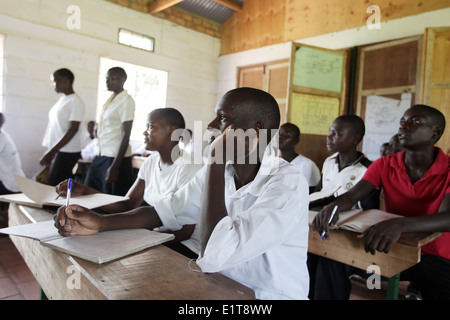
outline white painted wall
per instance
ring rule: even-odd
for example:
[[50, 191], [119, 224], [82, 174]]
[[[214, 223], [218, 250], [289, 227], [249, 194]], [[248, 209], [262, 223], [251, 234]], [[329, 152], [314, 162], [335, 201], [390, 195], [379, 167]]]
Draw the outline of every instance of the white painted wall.
[[[5, 34], [4, 51], [4, 96], [2, 109], [6, 118], [4, 128], [13, 138], [17, 146], [21, 157], [23, 169], [28, 177], [33, 177], [39, 170], [38, 160], [46, 150], [40, 145], [47, 123], [48, 112], [58, 98], [51, 85], [50, 75], [57, 69], [64, 67], [71, 69], [76, 76], [74, 88], [87, 105], [87, 120], [95, 119], [96, 111], [99, 64], [100, 56], [166, 71], [168, 72], [167, 106], [179, 109], [185, 117], [188, 127], [193, 128], [194, 121], [201, 120], [204, 128], [211, 118], [217, 98], [216, 89], [218, 60], [220, 49], [220, 41], [216, 38], [184, 28], [165, 20], [132, 10], [101, 0], [0, 0], [0, 34]], [[155, 38], [155, 53], [149, 53], [117, 44], [117, 33], [120, 26]], [[73, 3], [81, 8], [81, 29], [69, 30], [66, 23], [71, 14], [65, 11]]]

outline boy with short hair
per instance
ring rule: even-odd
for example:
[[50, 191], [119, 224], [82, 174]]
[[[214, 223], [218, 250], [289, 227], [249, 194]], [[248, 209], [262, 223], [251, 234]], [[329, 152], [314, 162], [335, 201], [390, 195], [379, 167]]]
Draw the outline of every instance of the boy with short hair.
[[[332, 191], [337, 190], [338, 195], [346, 194], [363, 176], [372, 162], [356, 149], [363, 138], [365, 133], [365, 125], [362, 119], [356, 115], [341, 115], [332, 122], [327, 139], [327, 145], [328, 151], [334, 153], [325, 160], [322, 169], [322, 179], [317, 186], [316, 190]], [[308, 266], [311, 280], [309, 297], [314, 300], [343, 299], [340, 295], [341, 286], [334, 283], [333, 277], [328, 277], [329, 274], [338, 273], [345, 273], [347, 277], [356, 272], [359, 273], [358, 269], [351, 267], [323, 257], [312, 254], [308, 254]], [[374, 190], [355, 204], [357, 208], [366, 210], [369, 209], [379, 209], [379, 204], [380, 194], [378, 190]], [[336, 286], [339, 290], [335, 291]], [[327, 199], [329, 203], [332, 200]]]
[[297, 153], [294, 149], [296, 145], [300, 142], [300, 129], [295, 124], [291, 123], [286, 123], [280, 126], [280, 130], [279, 145], [280, 155], [283, 159], [292, 164], [303, 173], [308, 182], [310, 192], [312, 192], [316, 187], [321, 177], [320, 171], [316, 164], [310, 159], [302, 155]]
[[[314, 220], [313, 225], [314, 230], [320, 233], [329, 230], [328, 221], [332, 209], [337, 204], [339, 208], [331, 224], [337, 223], [339, 216], [339, 211], [349, 210], [353, 204], [374, 190], [383, 188], [385, 199], [386, 211], [404, 216], [405, 218], [392, 219], [376, 224], [364, 232], [360, 237], [365, 239], [365, 249], [373, 254], [377, 251], [384, 252], [389, 252], [393, 244], [397, 242], [401, 235], [406, 232], [445, 232], [443, 236], [422, 247], [422, 255], [421, 262], [401, 274], [401, 279], [410, 280], [414, 282], [424, 299], [450, 299], [450, 240], [450, 157], [446, 155], [435, 145], [442, 135], [445, 128], [445, 117], [439, 110], [425, 105], [415, 105], [405, 111], [400, 121], [400, 125], [398, 133], [400, 143], [404, 150], [397, 153], [380, 158], [371, 165], [359, 183], [345, 194], [339, 197], [332, 203], [324, 207]], [[346, 282], [345, 276], [341, 275]]]
[[[167, 228], [176, 230], [187, 224], [197, 224], [200, 220], [200, 257], [197, 262], [203, 272], [220, 272], [253, 289], [257, 299], [307, 299], [309, 281], [306, 261], [308, 234], [308, 184], [302, 174], [290, 164], [276, 155], [277, 145], [269, 144], [265, 150], [262, 145], [278, 141], [272, 131], [278, 129], [280, 118], [278, 104], [270, 94], [254, 88], [237, 88], [226, 93], [218, 103], [215, 110], [216, 117], [207, 127], [224, 132], [212, 144], [209, 158], [218, 160], [206, 164], [188, 184], [173, 194], [155, 203], [155, 207], [142, 207], [124, 214], [101, 216], [78, 206], [61, 207], [54, 223], [62, 235], [90, 234], [105, 230], [135, 227], [154, 228], [163, 225]], [[226, 128], [248, 132], [253, 131], [255, 135], [243, 138], [230, 136], [244, 142], [245, 152], [236, 158], [222, 149], [232, 130]], [[251, 161], [256, 152], [258, 156], [255, 162]]]

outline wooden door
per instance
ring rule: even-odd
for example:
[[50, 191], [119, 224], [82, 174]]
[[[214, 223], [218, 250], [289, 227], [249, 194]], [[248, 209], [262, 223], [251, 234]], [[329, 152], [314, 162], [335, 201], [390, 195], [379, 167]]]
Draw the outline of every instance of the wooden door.
[[286, 121], [286, 108], [288, 89], [289, 67], [290, 67], [289, 60], [283, 60], [239, 68], [239, 72], [238, 87], [251, 87], [266, 91], [274, 97], [278, 103], [280, 110], [281, 117], [280, 124], [285, 123]]
[[356, 113], [365, 120], [366, 133], [362, 143], [362, 150], [370, 160], [375, 160], [380, 157], [380, 147], [384, 142], [388, 142], [393, 135], [398, 132], [400, 118], [405, 110], [414, 104], [419, 103], [420, 95], [420, 75], [422, 60], [422, 36], [413, 37], [365, 46], [358, 48], [356, 104], [357, 108]]
[[301, 134], [300, 143], [295, 147], [295, 151], [313, 160], [320, 169], [326, 157], [330, 155], [326, 147], [326, 138], [328, 134], [329, 127], [336, 117], [347, 112], [346, 101], [349, 58], [349, 50], [330, 50], [294, 43], [292, 47], [288, 109], [287, 120], [300, 128]]
[[424, 61], [422, 82], [421, 103], [429, 105], [438, 109], [446, 116], [447, 127], [443, 135], [436, 145], [442, 149], [448, 155], [450, 155], [450, 131], [449, 127], [450, 119], [450, 27], [444, 27], [440, 28], [428, 28], [425, 30], [424, 43]]

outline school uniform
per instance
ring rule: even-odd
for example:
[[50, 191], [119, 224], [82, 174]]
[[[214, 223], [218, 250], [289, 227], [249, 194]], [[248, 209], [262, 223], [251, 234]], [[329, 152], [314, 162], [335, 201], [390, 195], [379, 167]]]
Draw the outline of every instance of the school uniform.
[[[313, 254], [308, 254], [308, 267], [310, 274], [310, 289], [309, 298], [315, 300], [348, 300], [351, 290], [351, 283], [348, 278], [353, 274], [358, 274], [362, 276], [366, 276], [366, 272], [357, 268], [326, 258]], [[338, 152], [325, 159], [322, 170], [322, 179], [319, 183], [316, 190], [321, 191], [329, 191], [338, 189], [337, 194], [339, 196], [345, 193], [360, 181], [372, 163], [365, 155], [359, 152], [356, 160], [351, 164], [339, 171], [339, 163]], [[378, 209], [379, 205], [380, 191], [374, 190], [364, 199], [358, 202], [354, 207], [365, 210], [372, 209]]]
[[319, 169], [315, 163], [310, 159], [300, 154], [290, 162], [293, 165], [303, 173], [310, 187], [315, 187], [319, 183], [321, 176], [320, 170]]
[[[49, 121], [43, 139], [42, 145], [49, 150], [55, 146], [67, 132], [70, 126], [70, 122], [83, 122], [85, 113], [85, 107], [84, 103], [76, 93], [67, 95], [63, 95], [50, 110], [48, 115]], [[73, 176], [72, 169], [80, 157], [82, 148], [81, 143], [81, 133], [79, 129], [69, 142], [58, 151], [50, 167], [47, 183], [51, 185], [55, 185], [64, 180]]]
[[[190, 164], [188, 160], [180, 156], [171, 166], [161, 169], [160, 162], [160, 156], [158, 152], [154, 152], [144, 161], [138, 173], [138, 178], [145, 181], [144, 201], [149, 205], [154, 206], [155, 202], [162, 198], [175, 192], [191, 180], [202, 166], [195, 164]], [[197, 225], [190, 239], [180, 242], [186, 247], [194, 253], [197, 254], [199, 245], [199, 234]]]
[[[339, 171], [339, 162], [338, 153], [333, 154], [325, 159], [322, 169], [322, 178], [317, 187], [316, 190], [325, 192], [338, 189], [336, 193], [339, 196], [345, 193], [360, 181], [366, 172], [368, 167], [373, 163], [365, 157], [365, 155], [359, 152], [356, 160], [351, 164]], [[366, 210], [369, 209], [379, 209], [379, 192], [373, 192], [372, 194], [362, 201], [358, 202], [355, 207]]]
[[104, 193], [119, 195], [125, 195], [133, 183], [132, 160], [131, 145], [128, 146], [119, 169], [119, 177], [117, 181], [113, 183], [105, 183], [106, 172], [113, 162], [119, 151], [122, 135], [122, 122], [133, 121], [135, 109], [135, 103], [132, 97], [128, 94], [126, 90], [121, 91], [115, 97], [113, 93], [103, 106], [97, 128], [97, 132], [99, 153], [94, 159], [91, 164], [86, 177], [85, 184]]
[[[306, 261], [308, 234], [308, 184], [305, 178], [295, 167], [276, 155], [276, 150], [269, 147], [263, 158], [261, 166], [254, 180], [236, 191], [232, 164], [227, 162], [225, 173], [225, 198], [228, 215], [217, 224], [211, 235], [204, 253], [197, 261], [198, 266], [205, 272], [219, 272], [253, 289], [257, 299], [307, 299], [309, 281]], [[200, 211], [201, 200], [206, 174], [206, 166], [197, 173], [192, 181], [173, 195], [155, 203], [155, 208], [163, 222], [173, 223], [174, 227], [187, 223], [198, 223]]]
[[21, 167], [21, 161], [15, 145], [9, 134], [3, 131], [0, 131], [0, 194], [5, 194], [17, 192], [20, 192], [20, 190], [16, 183], [13, 175], [16, 174], [21, 176], [25, 176], [25, 175]]

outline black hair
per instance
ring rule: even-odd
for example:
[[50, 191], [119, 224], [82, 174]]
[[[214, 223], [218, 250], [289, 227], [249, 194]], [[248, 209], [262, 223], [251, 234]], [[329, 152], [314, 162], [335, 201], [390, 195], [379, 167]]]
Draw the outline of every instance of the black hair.
[[5, 118], [2, 112], [0, 112], [0, 129], [2, 127], [5, 121]]
[[416, 104], [411, 107], [412, 108], [419, 108], [423, 109], [429, 114], [432, 119], [434, 124], [439, 127], [444, 131], [446, 125], [446, 121], [445, 117], [442, 112], [435, 108], [427, 105], [420, 104]]
[[154, 110], [150, 113], [156, 113], [162, 117], [162, 120], [166, 125], [173, 126], [177, 129], [185, 129], [185, 121], [183, 116], [177, 109], [171, 108], [159, 108]]
[[296, 125], [292, 123], [288, 122], [286, 123], [285, 123], [280, 127], [285, 127], [290, 129], [294, 136], [293, 137], [297, 142], [297, 144], [300, 140], [300, 134], [301, 136], [300, 128]]
[[109, 73], [113, 73], [117, 74], [122, 78], [127, 79], [127, 74], [123, 68], [119, 67], [113, 67], [108, 70]]
[[74, 83], [74, 79], [75, 79], [74, 75], [69, 69], [65, 68], [63, 68], [56, 70], [54, 73], [59, 75], [60, 76], [64, 78], [67, 78], [70, 82], [72, 84]]
[[355, 134], [359, 134], [361, 141], [364, 136], [365, 132], [365, 126], [364, 122], [362, 118], [356, 115], [352, 115], [346, 114], [348, 115], [342, 115], [338, 117], [337, 117], [335, 121], [338, 120], [343, 121], [348, 124]]
[[278, 104], [272, 95], [262, 90], [248, 87], [243, 87], [228, 91], [225, 95], [233, 95], [235, 102], [233, 109], [237, 107], [244, 107], [243, 110], [249, 118], [256, 119], [264, 123], [266, 129], [270, 131], [272, 129], [278, 129], [280, 122], [280, 112]]

